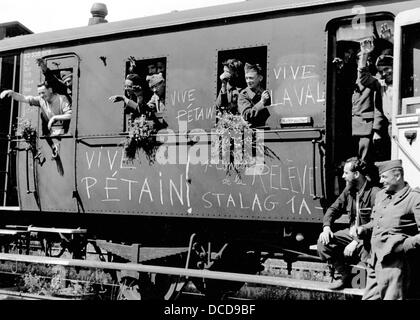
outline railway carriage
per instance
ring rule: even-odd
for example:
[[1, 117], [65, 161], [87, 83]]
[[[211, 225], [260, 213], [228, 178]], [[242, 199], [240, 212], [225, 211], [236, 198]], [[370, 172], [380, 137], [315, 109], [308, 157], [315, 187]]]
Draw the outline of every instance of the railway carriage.
[[[44, 78], [35, 60], [42, 57], [53, 72], [68, 71], [73, 72], [72, 93], [72, 117], [67, 133], [51, 137], [59, 149], [59, 159], [51, 159], [51, 150], [42, 129], [38, 108], [6, 99], [0, 100], [3, 138], [1, 146], [2, 223], [87, 228], [90, 237], [157, 248], [188, 246], [190, 235], [195, 234], [195, 261], [231, 246], [229, 262], [221, 269], [240, 272], [247, 252], [253, 251], [258, 262], [260, 252], [281, 252], [290, 259], [296, 259], [295, 251], [308, 252], [309, 245], [316, 243], [325, 210], [341, 191], [341, 163], [352, 155], [349, 147], [351, 136], [351, 102], [348, 90], [351, 77], [342, 79], [333, 60], [337, 57], [344, 58], [346, 53], [386, 23], [395, 32], [396, 62], [402, 71], [394, 75], [397, 97], [394, 101], [393, 157], [402, 157], [411, 173], [408, 178], [412, 185], [418, 185], [418, 169], [416, 158], [418, 118], [416, 94], [417, 37], [414, 29], [402, 34], [402, 38], [411, 45], [408, 53], [401, 47], [401, 34], [393, 22], [398, 13], [420, 6], [420, 1], [281, 1], [250, 1], [117, 22], [96, 24], [78, 28], [9, 38], [0, 41], [1, 90], [8, 89], [27, 95], [37, 95], [36, 87]], [[270, 115], [263, 127], [257, 128], [259, 140], [270, 153], [265, 155], [261, 163], [245, 168], [240, 175], [228, 175], [224, 164], [211, 157], [217, 119], [216, 99], [221, 85], [219, 78], [225, 60], [232, 58], [262, 65], [265, 86], [271, 93]], [[168, 128], [158, 134], [159, 146], [152, 162], [141, 149], [133, 160], [128, 159], [122, 145], [128, 134], [127, 117], [121, 105], [111, 103], [108, 97], [122, 92], [125, 77], [131, 68], [145, 78], [151, 64], [160, 64], [165, 81], [164, 116]], [[37, 132], [37, 152], [33, 153], [14, 131], [18, 117], [28, 119]], [[244, 272], [255, 272], [259, 267], [254, 265]]]

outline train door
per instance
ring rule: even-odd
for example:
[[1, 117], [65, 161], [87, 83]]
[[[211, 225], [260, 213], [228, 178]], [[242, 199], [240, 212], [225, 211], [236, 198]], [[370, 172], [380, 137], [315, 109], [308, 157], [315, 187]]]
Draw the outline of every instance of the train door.
[[[368, 59], [368, 71], [384, 85], [383, 81], [377, 73], [376, 62], [380, 56], [392, 55], [393, 43], [394, 16], [389, 13], [374, 13], [365, 15], [360, 19], [356, 16], [345, 17], [332, 20], [327, 24], [328, 38], [328, 81], [327, 136], [328, 144], [327, 159], [329, 176], [335, 176], [334, 183], [327, 183], [328, 193], [338, 195], [344, 187], [344, 182], [342, 178], [342, 167], [345, 160], [353, 156], [357, 156], [358, 148], [353, 138], [353, 134], [355, 130], [352, 126], [352, 98], [357, 78], [357, 55], [360, 50], [360, 41], [367, 39], [371, 39], [374, 45], [374, 49]], [[371, 161], [385, 160], [390, 158], [390, 151], [389, 134], [387, 130], [390, 117], [383, 121], [383, 129], [381, 133], [382, 141], [388, 143], [385, 147], [379, 143], [375, 146]], [[383, 111], [387, 108], [391, 109], [391, 103], [383, 102]]]
[[400, 13], [396, 18], [395, 39], [394, 79], [393, 122], [392, 134], [393, 138], [392, 153], [392, 159], [402, 159], [405, 175], [405, 180], [413, 187], [420, 186], [420, 143], [419, 139], [420, 117], [420, 8]]
[[[13, 133], [13, 128], [16, 124], [18, 108], [18, 103], [10, 99], [2, 99], [0, 102], [0, 207], [4, 207], [8, 209], [19, 206], [18, 199], [16, 172], [16, 153], [12, 151], [15, 143], [11, 138]], [[19, 53], [0, 57], [0, 92], [7, 89], [11, 89], [15, 91], [19, 91], [20, 57]]]
[[[40, 149], [42, 154], [46, 160], [42, 165], [38, 163], [36, 171], [38, 190], [41, 208], [44, 211], [68, 211], [72, 212], [77, 211], [77, 190], [75, 178], [75, 160], [77, 112], [78, 112], [78, 83], [79, 59], [77, 55], [73, 54], [67, 54], [43, 57], [50, 72], [50, 77], [54, 77], [64, 83], [67, 87], [53, 88], [59, 93], [67, 96], [71, 103], [72, 116], [70, 120], [57, 121], [53, 123], [49, 131], [48, 124], [42, 116], [41, 111], [39, 116], [40, 122], [38, 127], [40, 139]], [[40, 80], [44, 80], [42, 76]]]

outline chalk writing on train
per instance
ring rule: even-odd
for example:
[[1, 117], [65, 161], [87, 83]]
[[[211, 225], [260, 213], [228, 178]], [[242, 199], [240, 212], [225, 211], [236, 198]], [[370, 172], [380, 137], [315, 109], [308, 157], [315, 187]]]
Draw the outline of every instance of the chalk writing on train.
[[272, 88], [273, 106], [301, 107], [308, 105], [312, 105], [325, 102], [325, 90], [319, 79], [320, 75], [316, 73], [317, 66], [311, 64], [299, 65], [281, 64], [273, 68], [274, 77], [276, 81], [276, 87]]
[[[191, 172], [192, 186], [187, 183], [184, 165], [179, 165], [177, 173], [166, 174], [161, 171], [151, 170], [149, 174], [139, 176], [134, 163], [127, 164], [123, 150], [107, 149], [99, 149], [85, 152], [85, 157], [87, 173], [80, 181], [85, 195], [88, 200], [99, 200], [103, 202], [114, 202], [135, 201], [140, 204], [152, 203], [164, 206], [191, 207], [191, 198], [194, 197], [193, 205], [195, 210], [222, 208], [227, 209], [235, 208], [246, 209], [256, 212], [274, 212], [278, 209], [287, 207], [293, 215], [311, 214], [320, 208], [314, 207], [309, 199], [313, 197], [313, 167], [306, 165], [297, 165], [291, 160], [285, 160], [283, 164], [263, 164], [264, 168], [256, 174], [249, 174], [239, 181], [233, 178], [233, 182], [228, 183], [221, 166], [209, 164], [205, 165], [197, 164]], [[208, 191], [206, 179], [212, 179], [212, 183], [218, 184], [217, 191]]]

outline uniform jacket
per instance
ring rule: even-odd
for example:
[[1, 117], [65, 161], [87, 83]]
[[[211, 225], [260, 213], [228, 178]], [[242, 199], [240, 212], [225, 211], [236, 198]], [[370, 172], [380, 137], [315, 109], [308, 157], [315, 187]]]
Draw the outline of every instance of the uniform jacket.
[[420, 247], [420, 188], [412, 189], [407, 183], [404, 188], [390, 197], [383, 189], [377, 194], [374, 208], [372, 212], [371, 221], [363, 228], [372, 230], [371, 244], [372, 250], [371, 263], [373, 263], [373, 258], [375, 254], [379, 262], [392, 253], [407, 252]]
[[[248, 87], [240, 92], [238, 99], [238, 109], [240, 114], [243, 115], [245, 111], [250, 109], [256, 106], [262, 106], [261, 97], [264, 90], [260, 88], [254, 92]], [[270, 115], [269, 111], [265, 108], [259, 112], [257, 116], [249, 119], [248, 121], [251, 125], [251, 127], [258, 127], [266, 125], [266, 121]], [[271, 105], [271, 98], [267, 103], [267, 105]]]
[[360, 72], [360, 77], [352, 96], [352, 136], [367, 136], [371, 135], [373, 131], [381, 132], [384, 124], [385, 118], [382, 107], [381, 87], [379, 81], [370, 74], [367, 68], [362, 68]]
[[[323, 221], [323, 226], [331, 226], [333, 222], [342, 216], [342, 214], [346, 213], [349, 215], [350, 225], [352, 225], [355, 223], [356, 213], [356, 207], [355, 202], [356, 196], [355, 192], [350, 192], [348, 188], [345, 188], [338, 198], [336, 200], [327, 210], [324, 216]], [[361, 224], [366, 223], [370, 221], [371, 208], [373, 208], [375, 201], [375, 197], [377, 193], [380, 189], [372, 184], [368, 179], [366, 185], [360, 197], [359, 203], [359, 207], [366, 210], [360, 212]]]

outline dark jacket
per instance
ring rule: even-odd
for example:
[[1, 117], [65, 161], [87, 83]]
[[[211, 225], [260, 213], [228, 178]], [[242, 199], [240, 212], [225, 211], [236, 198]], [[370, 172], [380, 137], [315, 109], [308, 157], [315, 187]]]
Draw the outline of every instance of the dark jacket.
[[361, 68], [359, 81], [356, 85], [352, 97], [352, 136], [367, 136], [371, 135], [373, 131], [381, 132], [385, 122], [385, 117], [383, 113], [381, 93], [381, 86], [377, 79], [370, 74], [367, 68]]
[[[364, 226], [365, 230], [372, 230], [371, 244], [372, 250], [380, 262], [387, 256], [392, 253], [405, 252], [420, 248], [420, 188], [413, 189], [406, 183], [405, 187], [395, 194], [391, 196], [382, 190], [377, 194], [374, 208], [372, 212], [372, 221]], [[370, 262], [373, 263], [373, 253]]]
[[[240, 92], [238, 99], [238, 109], [240, 114], [244, 117], [244, 112], [251, 109], [255, 106], [262, 106], [261, 96], [264, 91], [261, 87], [255, 92], [251, 90], [251, 89], [247, 87]], [[266, 122], [270, 115], [269, 111], [265, 108], [258, 113], [258, 115], [252, 118], [248, 119], [248, 121], [251, 125], [251, 127], [258, 127], [265, 126]], [[265, 104], [267, 105], [271, 105], [271, 99]]]
[[238, 112], [238, 99], [241, 89], [239, 88], [228, 86], [225, 93], [223, 93], [220, 91], [216, 101], [216, 105], [219, 110], [227, 111], [228, 112], [232, 114], [237, 114]]
[[[327, 210], [324, 216], [323, 221], [323, 226], [330, 226], [339, 218], [345, 213], [349, 214], [350, 225], [353, 225], [355, 223], [356, 213], [356, 207], [355, 203], [356, 199], [356, 195], [354, 192], [350, 192], [346, 187], [336, 200]], [[369, 222], [370, 220], [371, 209], [373, 208], [375, 202], [375, 198], [377, 193], [380, 189], [372, 184], [368, 179], [366, 185], [360, 197], [359, 204], [360, 209], [367, 209], [360, 212], [361, 224]]]

